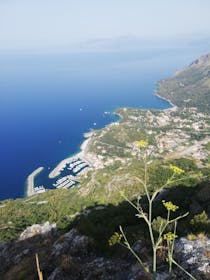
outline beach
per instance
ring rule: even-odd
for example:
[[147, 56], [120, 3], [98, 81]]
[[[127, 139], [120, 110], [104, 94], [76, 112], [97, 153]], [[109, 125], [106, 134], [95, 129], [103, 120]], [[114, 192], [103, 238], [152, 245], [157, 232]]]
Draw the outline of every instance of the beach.
[[27, 197], [31, 196], [35, 194], [34, 187], [35, 187], [34, 182], [35, 175], [36, 177], [42, 170], [43, 172], [44, 167], [40, 167], [35, 170], [27, 177], [26, 184], [27, 187], [26, 194]]
[[72, 162], [72, 160], [79, 158], [83, 159], [88, 162], [91, 167], [92, 163], [92, 160], [88, 157], [87, 156], [87, 148], [88, 144], [90, 141], [93, 134], [93, 132], [89, 132], [84, 134], [84, 137], [87, 138], [81, 145], [80, 148], [80, 152], [76, 154], [73, 156], [67, 158], [63, 160], [50, 172], [49, 177], [51, 179], [52, 179], [60, 175], [61, 171], [66, 167], [66, 164], [68, 164]]

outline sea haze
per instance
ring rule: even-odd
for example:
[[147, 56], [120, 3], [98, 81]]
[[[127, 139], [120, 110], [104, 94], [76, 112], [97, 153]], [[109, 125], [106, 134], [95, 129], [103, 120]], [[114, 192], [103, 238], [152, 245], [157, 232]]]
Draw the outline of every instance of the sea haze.
[[118, 107], [131, 106], [143, 108], [156, 108], [161, 109], [168, 108], [169, 104], [154, 95], [156, 81], [171, 75], [176, 69], [184, 66], [201, 54], [203, 50], [193, 48], [176, 50], [172, 49], [146, 50], [128, 52], [88, 53], [45, 55], [0, 55], [0, 189], [0, 199], [22, 197], [24, 193], [24, 185], [27, 176], [39, 166], [43, 166], [47, 169], [52, 168], [61, 160], [78, 151], [83, 139], [83, 133], [87, 132], [90, 128], [99, 129], [115, 120], [115, 116], [110, 114], [104, 114], [105, 111], [112, 112]]

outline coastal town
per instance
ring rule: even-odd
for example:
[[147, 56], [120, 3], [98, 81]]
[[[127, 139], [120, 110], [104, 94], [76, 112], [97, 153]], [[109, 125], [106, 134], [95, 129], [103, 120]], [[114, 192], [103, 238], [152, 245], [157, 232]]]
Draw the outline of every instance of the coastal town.
[[[210, 120], [208, 114], [199, 112], [196, 108], [187, 108], [183, 109], [173, 106], [172, 108], [164, 110], [144, 110], [124, 108], [118, 110], [117, 113], [120, 117], [120, 121], [112, 123], [101, 130], [92, 131], [85, 135], [86, 139], [81, 146], [81, 151], [74, 156], [63, 160], [50, 172], [49, 178], [54, 179], [53, 188], [71, 188], [80, 184], [80, 179], [84, 177], [88, 171], [101, 169], [112, 164], [117, 161], [126, 164], [137, 158], [138, 152], [135, 142], [140, 139], [146, 139], [149, 143], [148, 152], [152, 152], [154, 158], [174, 159], [183, 157], [195, 160], [197, 165], [201, 167], [209, 165], [210, 152], [208, 146], [210, 142]], [[34, 186], [34, 179], [43, 169], [43, 167], [34, 171], [27, 179], [27, 196], [44, 192], [45, 190], [44, 185], [38, 186]]]
[[142, 138], [148, 140], [149, 144], [148, 149], [152, 150], [155, 157], [173, 158], [184, 157], [188, 157], [196, 160], [199, 165], [203, 165], [208, 164], [209, 152], [207, 145], [210, 141], [210, 122], [208, 114], [198, 112], [196, 108], [192, 108], [180, 109], [175, 106], [172, 108], [160, 111], [156, 110], [144, 110], [123, 108], [118, 111], [118, 113], [122, 119], [119, 123], [114, 123], [100, 131], [95, 133], [90, 144], [90, 151], [97, 151], [98, 160], [102, 161], [105, 166], [112, 162], [119, 160], [122, 162], [128, 161], [137, 156], [138, 151], [136, 149], [135, 141]]

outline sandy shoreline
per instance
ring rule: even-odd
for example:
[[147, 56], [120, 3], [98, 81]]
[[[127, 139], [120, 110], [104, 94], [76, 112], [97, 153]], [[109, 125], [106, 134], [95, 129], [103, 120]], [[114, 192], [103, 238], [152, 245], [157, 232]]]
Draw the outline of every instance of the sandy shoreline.
[[31, 196], [35, 194], [34, 189], [35, 185], [34, 184], [34, 180], [35, 176], [36, 176], [45, 168], [43, 167], [39, 167], [28, 176], [26, 182], [27, 189], [26, 190], [26, 195], [27, 197]]
[[63, 160], [50, 172], [49, 177], [51, 180], [59, 175], [60, 175], [61, 171], [65, 168], [66, 164], [70, 163], [73, 159], [80, 158], [84, 159], [85, 160], [91, 165], [91, 164], [87, 158], [86, 157], [86, 152], [88, 144], [90, 141], [93, 134], [93, 132], [87, 132], [89, 133], [85, 133], [84, 136], [85, 137], [88, 139], [84, 140], [80, 147], [80, 152], [70, 157]]

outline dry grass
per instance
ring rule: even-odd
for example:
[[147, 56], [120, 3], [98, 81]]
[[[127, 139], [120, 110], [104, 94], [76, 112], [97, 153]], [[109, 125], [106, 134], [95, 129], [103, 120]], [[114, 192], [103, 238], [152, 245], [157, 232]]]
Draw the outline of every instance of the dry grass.
[[202, 240], [206, 240], [207, 237], [205, 233], [203, 232], [201, 232], [197, 234], [198, 239]]
[[190, 233], [187, 235], [187, 239], [190, 241], [193, 241], [197, 239], [202, 240], [206, 240], [207, 236], [204, 232], [201, 232], [197, 234]]
[[195, 234], [191, 233], [190, 232], [187, 236], [187, 238], [189, 241], [193, 241], [197, 239], [197, 236]]

